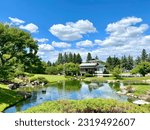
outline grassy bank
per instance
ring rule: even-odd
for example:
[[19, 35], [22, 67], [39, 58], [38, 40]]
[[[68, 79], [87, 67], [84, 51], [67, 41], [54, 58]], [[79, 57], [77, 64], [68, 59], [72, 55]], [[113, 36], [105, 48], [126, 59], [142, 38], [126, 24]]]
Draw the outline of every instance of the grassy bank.
[[42, 104], [31, 108], [23, 112], [28, 113], [94, 113], [92, 112], [97, 113], [137, 113], [150, 112], [150, 107], [149, 105], [145, 106], [139, 106], [126, 102], [120, 102], [115, 100], [109, 99], [86, 99], [82, 100], [68, 100], [56, 101], [52, 101], [46, 102]]
[[[8, 85], [0, 84], [0, 112], [4, 110], [6, 108], [14, 104], [15, 104], [20, 101], [23, 100], [23, 97], [16, 92], [8, 89]], [[55, 75], [48, 75], [40, 74], [36, 74], [33, 76], [29, 78], [38, 77], [43, 77], [47, 80], [48, 80], [49, 83], [53, 83], [53, 82], [66, 80], [67, 79], [63, 76]], [[19, 79], [15, 79], [12, 81], [19, 82], [23, 82]]]
[[23, 99], [23, 97], [21, 95], [17, 94], [17, 92], [10, 90], [7, 88], [7, 85], [0, 84], [0, 112], [1, 112], [6, 108], [14, 104], [15, 104]]
[[149, 93], [150, 91], [150, 85], [131, 85], [131, 87], [133, 87], [135, 91], [133, 94], [137, 96], [146, 95], [148, 91]]
[[53, 75], [39, 74], [36, 74], [30, 78], [36, 77], [34, 78], [39, 77], [43, 77], [47, 80], [48, 80], [49, 83], [60, 81], [66, 80], [66, 78], [64, 76], [60, 75]]
[[150, 80], [150, 76], [145, 76], [147, 77], [124, 77], [120, 79], [116, 79], [115, 77], [88, 77], [83, 80], [86, 81], [90, 81], [88, 82], [95, 81], [100, 81], [104, 82], [114, 80], [123, 81], [121, 82], [134, 81], [139, 81], [140, 82], [141, 81]]

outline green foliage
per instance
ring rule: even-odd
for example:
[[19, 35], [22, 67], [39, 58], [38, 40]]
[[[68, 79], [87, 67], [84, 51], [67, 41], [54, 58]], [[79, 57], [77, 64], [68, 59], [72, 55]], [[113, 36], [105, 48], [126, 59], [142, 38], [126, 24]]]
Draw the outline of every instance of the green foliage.
[[[38, 56], [36, 56], [38, 50], [38, 46], [34, 39], [32, 38], [30, 34], [24, 31], [17, 28], [2, 24], [1, 22], [0, 24], [0, 78], [1, 76], [0, 80], [8, 80], [12, 79], [15, 75], [15, 71], [20, 71], [19, 73], [22, 71], [26, 71], [32, 73], [36, 72], [40, 70], [41, 66], [38, 66], [42, 63], [41, 62]], [[22, 66], [22, 70], [21, 71], [20, 66]]]
[[150, 92], [150, 85], [131, 85], [131, 87], [135, 89], [134, 95], [138, 96], [145, 95], [146, 95], [149, 90]]
[[23, 112], [28, 113], [137, 113], [146, 112], [150, 112], [149, 105], [145, 106], [138, 106], [131, 103], [125, 102], [120, 102], [115, 100], [109, 99], [87, 99], [83, 100], [76, 100], [78, 101], [72, 100], [64, 100], [58, 101], [46, 102], [42, 104], [35, 107], [33, 107]]
[[112, 72], [112, 75], [117, 79], [121, 78], [120, 77], [120, 75], [122, 72], [121, 68], [117, 67], [115, 67]]
[[30, 78], [30, 82], [37, 81], [39, 81], [41, 83], [48, 83], [48, 81], [45, 77], [41, 76], [37, 76], [39, 77], [34, 77]]
[[148, 55], [145, 49], [142, 50], [141, 58], [142, 62], [146, 62], [148, 58]]
[[93, 74], [87, 73], [85, 73], [84, 76], [87, 77], [93, 77]]
[[[66, 80], [67, 79], [63, 76], [59, 75], [52, 75], [40, 74], [36, 74], [35, 73], [34, 78], [36, 77], [36, 78], [40, 77], [44, 77], [47, 81], [51, 83], [54, 82]], [[33, 78], [32, 76], [30, 79]]]
[[50, 75], [54, 75], [58, 74], [57, 67], [55, 66], [48, 66], [45, 71], [45, 73]]
[[139, 73], [140, 74], [143, 76], [144, 76], [149, 73], [150, 73], [150, 63], [148, 62], [143, 62], [141, 63], [134, 68], [131, 72], [133, 74]]
[[120, 59], [114, 56], [114, 57], [109, 56], [106, 61], [106, 66], [109, 71], [112, 71], [115, 67], [120, 66], [120, 61], [121, 63]]
[[65, 74], [68, 75], [75, 76], [73, 75], [78, 75], [79, 73], [79, 65], [78, 64], [70, 63], [66, 63], [64, 66]]
[[65, 51], [64, 55], [61, 53], [58, 54], [58, 58], [56, 62], [57, 65], [66, 63], [70, 63], [71, 62], [76, 64], [76, 63], [80, 64], [82, 61], [82, 59], [79, 53], [77, 55], [76, 53], [72, 54], [71, 51], [68, 55]]

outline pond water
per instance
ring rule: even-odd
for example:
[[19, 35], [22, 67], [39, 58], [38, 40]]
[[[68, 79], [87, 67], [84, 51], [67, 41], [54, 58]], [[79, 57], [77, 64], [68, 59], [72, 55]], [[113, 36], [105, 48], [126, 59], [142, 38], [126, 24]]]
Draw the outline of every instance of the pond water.
[[32, 107], [40, 104], [47, 101], [61, 100], [64, 99], [72, 99], [77, 100], [89, 98], [100, 98], [115, 99], [121, 101], [128, 101], [128, 97], [123, 95], [119, 95], [116, 93], [119, 89], [121, 84], [122, 85], [124, 84], [120, 83], [101, 83], [99, 82], [87, 83], [75, 80], [68, 81], [58, 82], [54, 84], [51, 84], [45, 87], [27, 88], [21, 88], [16, 91], [22, 91], [31, 92], [32, 96], [32, 97], [13, 106], [5, 110], [4, 112], [9, 113], [11, 113], [25, 110]]

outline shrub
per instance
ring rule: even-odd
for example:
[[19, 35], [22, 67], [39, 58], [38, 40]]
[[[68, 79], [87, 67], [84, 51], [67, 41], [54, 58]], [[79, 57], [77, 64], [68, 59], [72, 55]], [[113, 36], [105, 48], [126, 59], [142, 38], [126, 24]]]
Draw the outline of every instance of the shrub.
[[96, 98], [98, 99], [93, 99], [75, 100], [68, 100], [52, 101], [46, 102], [42, 104], [31, 108], [25, 111], [25, 112], [32, 113], [44, 113], [42, 112], [49, 113], [47, 112], [52, 113], [125, 113], [129, 112], [132, 113], [137, 112], [135, 113], [146, 112], [150, 112], [150, 110], [149, 105], [139, 106], [131, 103], [125, 102], [120, 102], [115, 100], [109, 99], [100, 99]]
[[86, 77], [93, 77], [93, 74], [87, 73], [83, 75]]
[[30, 82], [38, 81], [40, 83], [48, 83], [48, 80], [44, 77], [40, 76], [38, 77], [32, 77], [30, 80]]

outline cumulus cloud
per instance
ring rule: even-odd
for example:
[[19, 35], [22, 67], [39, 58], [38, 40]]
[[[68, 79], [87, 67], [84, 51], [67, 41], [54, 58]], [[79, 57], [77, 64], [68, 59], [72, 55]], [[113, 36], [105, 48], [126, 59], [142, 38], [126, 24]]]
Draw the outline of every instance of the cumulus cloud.
[[45, 43], [49, 41], [49, 39], [45, 38], [34, 38], [34, 40], [39, 42], [40, 43]]
[[61, 24], [56, 24], [51, 27], [50, 27], [49, 31], [55, 36], [61, 40], [66, 41], [72, 41], [77, 40], [83, 38], [83, 34], [84, 35], [88, 33], [91, 33], [96, 32], [96, 28], [92, 25], [94, 24], [92, 23], [88, 20], [80, 20], [76, 22], [75, 23], [71, 22], [66, 23], [65, 25]]
[[10, 20], [12, 25], [13, 24], [18, 25], [23, 24], [26, 22], [22, 20], [17, 18], [8, 17]]
[[81, 41], [76, 43], [76, 46], [79, 47], [93, 47], [95, 45], [91, 42], [93, 41], [87, 40], [83, 41]]
[[49, 44], [40, 44], [39, 47], [39, 51], [50, 51], [54, 50], [54, 47]]
[[29, 31], [30, 33], [34, 33], [38, 32], [38, 26], [32, 23], [25, 25], [20, 25], [19, 28], [22, 29]]
[[57, 42], [53, 41], [52, 44], [53, 47], [60, 48], [67, 48], [71, 47], [71, 44], [64, 42]]
[[[108, 37], [107, 37], [103, 40], [95, 40], [95, 43], [99, 44], [101, 46], [127, 46], [139, 45], [143, 44], [144, 32], [150, 27], [146, 24], [141, 24], [139, 23], [143, 21], [142, 20], [141, 18], [131, 17], [126, 17], [128, 18], [124, 18], [117, 22], [108, 24], [106, 31], [109, 35]], [[137, 26], [138, 22], [140, 25]]]

